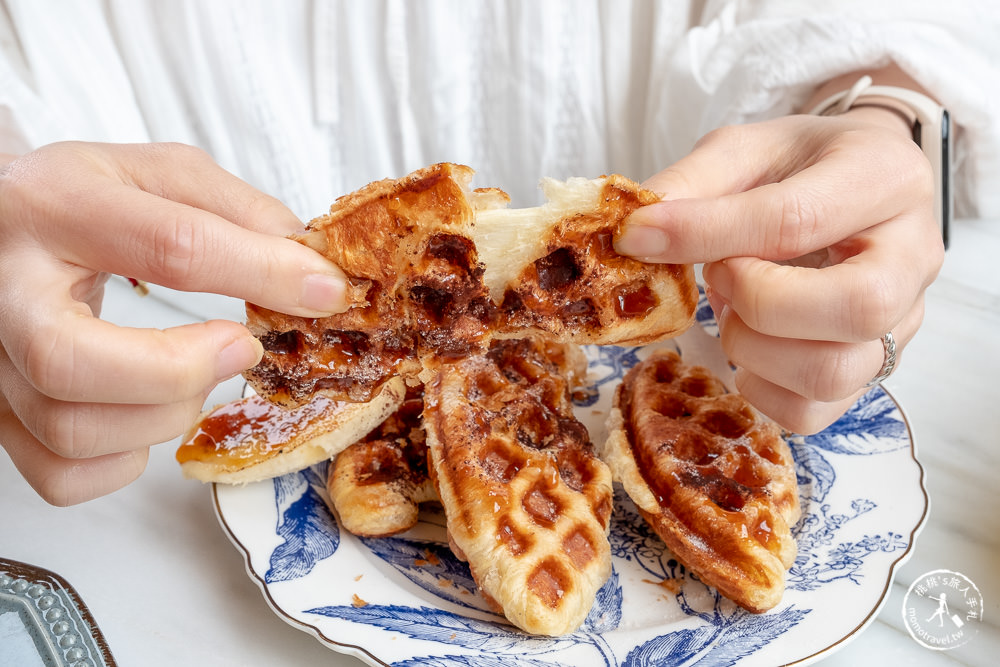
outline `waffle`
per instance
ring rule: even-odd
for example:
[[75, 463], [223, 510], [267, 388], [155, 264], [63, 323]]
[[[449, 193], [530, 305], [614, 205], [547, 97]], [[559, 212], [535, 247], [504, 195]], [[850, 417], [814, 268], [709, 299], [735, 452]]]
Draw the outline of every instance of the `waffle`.
[[341, 452], [329, 467], [327, 484], [328, 494], [343, 527], [353, 534], [365, 537], [384, 537], [408, 530], [417, 523], [420, 503], [437, 500], [437, 495], [427, 471], [427, 449], [422, 421], [423, 400], [421, 387], [412, 390], [397, 412], [361, 440]]
[[247, 324], [266, 350], [260, 363], [244, 375], [258, 393], [289, 407], [309, 400], [316, 393], [344, 400], [367, 401], [389, 377], [400, 376], [415, 382], [421, 369], [420, 353], [456, 357], [482, 349], [493, 315], [470, 233], [473, 216], [467, 185], [473, 174], [468, 168], [445, 164], [423, 170], [397, 181], [379, 181], [337, 200], [327, 215], [311, 221], [305, 233], [292, 237], [328, 257], [350, 278], [349, 309], [343, 313], [319, 319], [294, 317], [247, 304]]
[[500, 310], [497, 336], [518, 337], [535, 333], [578, 344], [639, 345], [680, 334], [692, 324], [698, 295], [691, 265], [649, 264], [617, 254], [612, 246], [621, 223], [634, 209], [659, 201], [660, 197], [621, 175], [611, 175], [596, 179], [572, 178], [564, 182], [545, 178], [540, 185], [547, 200], [541, 207], [526, 209], [493, 208], [477, 212], [474, 234], [481, 261], [485, 267], [484, 280]]
[[242, 484], [275, 477], [300, 470], [333, 457], [365, 435], [398, 409], [405, 397], [405, 387], [402, 379], [396, 378], [381, 387], [372, 400], [364, 403], [338, 402], [322, 395], [296, 409], [285, 409], [256, 395], [218, 406], [203, 413], [182, 439], [175, 456], [185, 476], [207, 482]]
[[755, 411], [739, 394], [727, 393], [722, 383], [703, 368], [685, 366], [674, 351], [659, 350], [630, 370], [617, 390], [608, 422], [609, 437], [600, 453], [652, 528], [685, 566], [703, 581], [751, 612], [764, 612], [782, 600], [785, 571], [795, 560], [796, 546], [790, 530], [800, 514], [796, 477], [791, 453], [777, 426]]
[[498, 188], [470, 190], [471, 168], [447, 163], [429, 166], [400, 179], [375, 182], [336, 201], [328, 214], [312, 220], [304, 233], [291, 237], [321, 253], [341, 268], [350, 280], [348, 311], [317, 319], [290, 316], [247, 304], [247, 324], [266, 350], [260, 363], [244, 375], [259, 394], [286, 406], [300, 405], [318, 393], [338, 400], [367, 401], [389, 377], [401, 376], [413, 385], [426, 376], [426, 367], [486, 351], [493, 338], [519, 338], [534, 332], [574, 343], [638, 344], [678, 334], [692, 324], [697, 296], [691, 265], [647, 264], [613, 253], [613, 240], [623, 219], [636, 208], [659, 199], [622, 176], [542, 182], [548, 202], [536, 208], [508, 209], [509, 197]]
[[431, 464], [430, 470], [446, 514], [450, 543], [457, 557], [467, 560], [480, 592], [515, 625], [531, 634], [558, 635], [575, 630], [587, 616], [598, 590], [610, 574], [609, 519], [612, 507], [612, 480], [607, 466], [594, 456], [586, 428], [573, 416], [565, 370], [574, 364], [565, 347], [536, 339], [496, 341], [488, 354], [469, 357], [442, 367], [426, 388], [424, 419]]

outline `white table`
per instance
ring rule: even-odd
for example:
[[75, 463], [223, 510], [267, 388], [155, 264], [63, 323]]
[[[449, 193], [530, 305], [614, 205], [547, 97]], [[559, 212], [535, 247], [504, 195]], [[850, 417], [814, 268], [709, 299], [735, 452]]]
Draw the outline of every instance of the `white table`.
[[[1000, 498], [1000, 248], [1000, 221], [960, 221], [954, 225], [952, 246], [941, 275], [928, 292], [926, 320], [920, 333], [907, 349], [901, 367], [885, 384], [903, 407], [915, 433], [918, 455], [926, 470], [932, 510], [907, 564], [900, 569], [891, 593], [874, 623], [846, 646], [820, 662], [825, 666], [870, 665], [994, 665], [1000, 655]], [[69, 509], [52, 508], [38, 498], [4, 457], [0, 457], [0, 556], [37, 565], [62, 575], [78, 590], [102, 631], [119, 666], [211, 665], [357, 666], [363, 663], [332, 651], [277, 618], [246, 574], [242, 558], [216, 523], [208, 486], [182, 479], [173, 457], [177, 442], [154, 447], [147, 471], [138, 482], [111, 496]], [[985, 601], [985, 619], [977, 635], [962, 647], [943, 653], [918, 646], [903, 627], [902, 604], [907, 587], [924, 573], [937, 568], [962, 572], [977, 584]], [[110, 283], [105, 317], [127, 325], [163, 327], [190, 321], [191, 317], [152, 298], [138, 302], [124, 282]], [[242, 384], [235, 379], [221, 386], [208, 401], [219, 402], [236, 397]], [[0, 665], [4, 665], [4, 648], [0, 645]]]

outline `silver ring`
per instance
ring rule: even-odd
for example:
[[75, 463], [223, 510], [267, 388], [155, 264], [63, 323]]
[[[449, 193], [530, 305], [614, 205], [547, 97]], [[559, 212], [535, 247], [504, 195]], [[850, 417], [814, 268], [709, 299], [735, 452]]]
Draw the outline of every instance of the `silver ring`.
[[882, 342], [884, 350], [884, 361], [882, 367], [874, 378], [865, 385], [868, 388], [880, 383], [889, 377], [894, 370], [897, 362], [896, 345], [893, 336], [891, 332], [887, 332], [882, 338]]

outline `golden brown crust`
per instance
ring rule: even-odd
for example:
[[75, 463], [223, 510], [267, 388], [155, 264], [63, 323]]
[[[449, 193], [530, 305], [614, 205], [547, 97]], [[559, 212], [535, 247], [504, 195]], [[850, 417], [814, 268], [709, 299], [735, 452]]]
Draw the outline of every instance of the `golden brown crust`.
[[636, 208], [658, 198], [622, 176], [544, 182], [548, 203], [534, 209], [505, 209], [508, 199], [500, 189], [468, 190], [473, 170], [459, 165], [439, 163], [400, 179], [380, 181], [336, 201], [328, 215], [312, 220], [306, 232], [293, 238], [323, 253], [350, 277], [353, 308], [335, 316], [313, 319], [288, 316], [247, 304], [248, 326], [266, 348], [262, 362], [244, 375], [257, 392], [283, 405], [297, 405], [320, 393], [340, 400], [367, 401], [387, 378], [399, 375], [414, 384], [425, 366], [482, 352], [494, 337], [517, 338], [536, 332], [568, 343], [637, 344], [678, 334], [692, 323], [697, 296], [691, 265], [651, 265], [615, 254], [611, 245], [623, 221]]
[[343, 400], [367, 401], [389, 377], [415, 378], [421, 369], [421, 355], [458, 356], [481, 348], [492, 317], [470, 233], [473, 215], [466, 190], [473, 171], [457, 165], [441, 164], [425, 168], [402, 179], [379, 181], [336, 201], [328, 214], [311, 221], [306, 232], [293, 238], [321, 252], [345, 272], [357, 291], [364, 291], [364, 301], [341, 314], [317, 319], [290, 316], [247, 304], [248, 327], [266, 348], [262, 363], [244, 374], [250, 384], [261, 394], [283, 405], [298, 405], [319, 393]]
[[750, 611], [763, 612], [780, 602], [784, 589], [784, 572], [794, 561], [797, 548], [789, 530], [800, 514], [796, 477], [791, 453], [777, 426], [755, 411], [739, 394], [726, 393], [725, 387], [704, 368], [685, 366], [674, 351], [660, 350], [630, 370], [616, 392], [614, 407], [608, 419], [609, 436], [600, 453], [647, 521], [682, 563], [698, 574], [701, 580]]
[[558, 635], [575, 630], [587, 616], [597, 591], [611, 573], [610, 548], [607, 538], [612, 499], [611, 473], [594, 454], [585, 427], [574, 418], [568, 396], [569, 386], [558, 369], [568, 356], [548, 357], [544, 342], [522, 340], [495, 342], [489, 354], [470, 357], [443, 367], [426, 391], [424, 415], [432, 472], [447, 517], [449, 534], [456, 555], [468, 560], [473, 576], [485, 597], [494, 601], [512, 623], [532, 634]]
[[322, 396], [296, 409], [286, 409], [255, 395], [215, 407], [203, 413], [183, 438], [175, 455], [184, 475], [205, 482], [242, 484], [271, 478], [299, 470], [332, 458], [378, 425], [398, 408], [405, 395], [404, 383], [397, 377], [384, 385], [371, 401], [364, 403], [338, 402]]
[[366, 537], [383, 537], [406, 531], [418, 522], [420, 503], [437, 500], [437, 495], [427, 470], [427, 449], [421, 416], [423, 407], [422, 388], [413, 389], [398, 411], [361, 440], [341, 452], [329, 467], [327, 484], [330, 500], [344, 528], [353, 534]]

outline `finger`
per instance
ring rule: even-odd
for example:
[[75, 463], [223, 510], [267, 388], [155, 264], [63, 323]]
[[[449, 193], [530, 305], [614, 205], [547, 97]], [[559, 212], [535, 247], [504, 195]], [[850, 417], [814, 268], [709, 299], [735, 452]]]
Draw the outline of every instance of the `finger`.
[[[35, 232], [31, 240], [67, 261], [98, 270], [125, 275], [185, 291], [203, 291], [228, 295], [290, 314], [311, 317], [325, 316], [345, 309], [346, 278], [339, 268], [316, 252], [297, 242], [252, 230], [265, 225], [270, 200], [215, 167], [213, 179], [206, 175], [201, 183], [186, 182], [201, 175], [196, 169], [193, 174], [172, 177], [182, 182], [141, 183], [182, 201], [175, 201], [97, 172], [82, 179], [75, 172], [54, 183], [56, 166], [45, 169], [29, 164], [4, 181], [4, 209], [7, 215], [29, 216], [18, 224]], [[224, 216], [231, 216], [251, 228], [240, 227]], [[250, 199], [235, 203], [242, 195]], [[210, 195], [217, 188], [223, 195]], [[43, 215], [44, 224], [35, 219]]]
[[[885, 352], [881, 339], [860, 343], [843, 343], [792, 339], [764, 335], [745, 325], [730, 308], [723, 306], [718, 321], [723, 350], [731, 363], [764, 380], [787, 389], [807, 399], [822, 402], [838, 401], [852, 396], [878, 374], [885, 360]], [[908, 315], [893, 332], [899, 354], [914, 335], [923, 317], [923, 299], [921, 298]]]
[[643, 183], [646, 188], [662, 194], [664, 199], [705, 198], [745, 191], [762, 184], [783, 180], [795, 171], [814, 162], [830, 139], [833, 119], [820, 119], [798, 116], [791, 116], [755, 124], [726, 126], [711, 131], [698, 140], [690, 153]]
[[[243, 229], [214, 214], [125, 186], [114, 186], [94, 195], [96, 206], [78, 215], [77, 227], [82, 233], [70, 233], [60, 241], [49, 239], [50, 247], [61, 248], [64, 257], [76, 263], [142, 279], [179, 290], [212, 292], [243, 299], [262, 306], [306, 317], [329, 315], [344, 309], [346, 278], [340, 269], [316, 252], [297, 242]], [[109, 210], [116, 205], [124, 217], [117, 221], [111, 233], [94, 235], [82, 231], [102, 227], [99, 210]]]
[[106, 284], [111, 275], [106, 273], [93, 273], [72, 285], [70, 291], [70, 296], [73, 300], [85, 305], [93, 316], [99, 317], [101, 313]]
[[859, 390], [846, 399], [830, 402], [823, 402], [811, 400], [789, 390], [769, 382], [743, 369], [737, 369], [734, 379], [737, 390], [752, 404], [759, 410], [787, 430], [797, 434], [808, 435], [821, 431], [839, 419], [868, 389]]
[[216, 384], [255, 365], [263, 355], [260, 344], [244, 326], [233, 322], [218, 320], [181, 326], [163, 330], [120, 327], [93, 317], [86, 305], [71, 298], [62, 283], [67, 276], [41, 271], [27, 274], [18, 282], [0, 280], [0, 302], [7, 304], [0, 314], [0, 342], [20, 374], [42, 393], [55, 399], [85, 402], [143, 404], [174, 403], [201, 395]]
[[[771, 157], [778, 159], [777, 151], [751, 146], [757, 133], [747, 132], [746, 128], [725, 127], [710, 132], [699, 140], [688, 155], [644, 181], [641, 186], [658, 194], [666, 201], [711, 198], [745, 190], [758, 180], [761, 171], [769, 171], [763, 160], [772, 163]], [[666, 261], [666, 253], [671, 250], [667, 213], [671, 208], [660, 204], [652, 204], [639, 209], [628, 217], [622, 231], [613, 242], [617, 253], [652, 262]]]
[[88, 458], [148, 446], [169, 440], [183, 433], [194, 421], [202, 409], [206, 395], [200, 395], [179, 403], [160, 405], [123, 405], [58, 401], [39, 392], [19, 374], [6, 354], [0, 348], [0, 391], [26, 430], [49, 449], [61, 457], [72, 459]]
[[214, 213], [248, 230], [283, 236], [302, 231], [305, 225], [278, 199], [263, 193], [218, 165], [207, 152], [199, 148], [179, 143], [119, 144], [90, 144], [78, 142], [62, 142], [41, 149], [46, 159], [57, 159], [73, 170], [75, 161], [84, 160], [92, 164], [97, 163], [107, 175], [117, 181], [132, 185], [153, 195]]
[[[840, 135], [832, 147], [821, 151], [815, 160], [805, 160], [800, 170], [777, 180], [773, 161], [767, 154], [756, 162], [739, 165], [742, 176], [715, 177], [706, 165], [716, 160], [715, 172], [725, 174], [731, 167], [714, 151], [695, 160], [700, 171], [672, 177], [674, 192], [693, 193], [685, 198], [673, 198], [638, 209], [630, 215], [615, 247], [618, 252], [651, 261], [682, 263], [713, 261], [732, 256], [751, 255], [774, 260], [788, 260], [824, 247], [907, 210], [931, 210], [932, 185], [929, 166], [917, 148], [901, 142], [879, 142], [872, 146], [851, 135]], [[711, 183], [693, 188], [682, 185], [701, 181]]]
[[11, 336], [3, 341], [20, 372], [42, 393], [58, 400], [105, 403], [150, 404], [180, 402], [202, 394], [215, 385], [255, 365], [263, 355], [261, 345], [242, 325], [220, 320], [181, 326], [163, 330], [124, 328], [91, 317], [75, 317], [70, 315], [61, 322], [47, 322], [29, 337]]
[[304, 225], [286, 206], [277, 199], [258, 190], [221, 167], [205, 152], [199, 148], [177, 143], [159, 143], [155, 144], [138, 144], [112, 148], [138, 152], [143, 159], [118, 161], [128, 167], [128, 180], [147, 192], [159, 193], [162, 197], [214, 213], [249, 230], [282, 236], [303, 231]]
[[876, 227], [831, 249], [830, 265], [819, 268], [785, 265], [750, 257], [733, 258], [705, 265], [703, 272], [704, 279], [721, 299], [728, 303], [748, 326], [761, 333], [780, 337], [847, 342], [862, 342], [874, 340], [895, 327], [907, 314], [937, 273], [943, 260], [943, 248], [935, 231], [930, 240], [908, 229], [908, 220], [899, 219]]
[[[743, 191], [774, 178], [775, 174], [794, 161], [781, 146], [771, 145], [770, 133], [760, 131], [766, 124], [743, 126], [730, 126], [713, 130], [700, 139], [689, 154], [646, 180], [642, 185], [669, 201], [712, 198]], [[664, 253], [668, 252], [670, 236], [665, 224], [664, 212], [671, 208], [654, 204], [635, 211], [627, 220], [623, 231], [615, 241], [615, 248], [621, 254], [634, 256], [647, 261], [666, 261]], [[787, 123], [793, 119], [783, 119]]]
[[148, 457], [148, 449], [140, 449], [83, 460], [63, 458], [49, 450], [28, 432], [0, 397], [0, 440], [18, 471], [43, 499], [53, 505], [66, 506], [80, 503], [105, 495], [123, 487], [135, 480], [145, 468]]
[[24, 399], [31, 394], [25, 393], [16, 400], [12, 395], [11, 405], [29, 433], [60, 457], [68, 459], [85, 459], [147, 447], [168, 441], [183, 434], [196, 420], [204, 405], [204, 398], [195, 398], [179, 403], [163, 405], [128, 405], [64, 402], [46, 398], [34, 403], [25, 403]]

